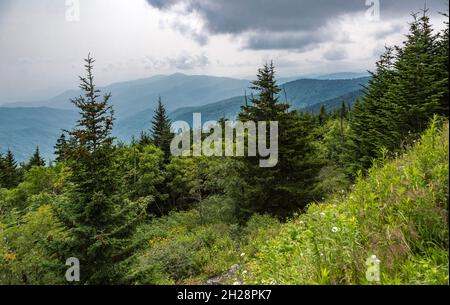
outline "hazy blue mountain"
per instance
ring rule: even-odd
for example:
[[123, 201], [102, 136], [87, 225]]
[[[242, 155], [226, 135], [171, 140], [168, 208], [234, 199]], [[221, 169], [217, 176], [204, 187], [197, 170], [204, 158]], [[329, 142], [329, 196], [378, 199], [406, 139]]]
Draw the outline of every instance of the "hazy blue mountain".
[[53, 147], [61, 133], [61, 129], [70, 129], [75, 123], [78, 117], [77, 111], [46, 108], [6, 108], [2, 107], [0, 110], [0, 152], [5, 153], [9, 147], [12, 150], [18, 160], [28, 160], [31, 155], [37, 146], [39, 146], [43, 156], [47, 159], [53, 158]]
[[337, 110], [342, 106], [342, 102], [345, 102], [346, 105], [353, 106], [357, 99], [361, 97], [363, 95], [363, 91], [361, 90], [357, 90], [345, 94], [336, 98], [335, 98], [319, 103], [303, 108], [302, 111], [318, 114], [319, 113], [322, 106], [324, 106], [326, 111], [328, 112], [332, 112]]
[[[246, 89], [248, 92], [249, 81], [224, 77], [218, 77], [198, 75], [187, 75], [179, 73], [167, 76], [159, 75], [144, 79], [122, 82], [98, 88], [104, 93], [111, 92], [112, 94], [111, 103], [113, 104], [118, 120], [156, 106], [158, 96], [161, 96], [168, 110], [171, 111], [181, 107], [190, 106], [198, 106], [232, 97], [232, 96], [243, 95]], [[31, 103], [16, 103], [4, 105], [15, 107], [21, 106], [34, 107], [41, 106], [64, 109], [74, 109], [69, 100], [80, 95], [80, 90], [69, 90], [61, 94], [46, 101]]]
[[[340, 106], [344, 99], [348, 104], [352, 104], [361, 93], [361, 85], [367, 84], [369, 78], [365, 77], [364, 78], [345, 80], [321, 80], [303, 79], [287, 83], [281, 86], [283, 90], [279, 98], [283, 102], [287, 99], [294, 109], [316, 112], [315, 105], [326, 104], [326, 108], [331, 111]], [[202, 113], [202, 123], [211, 120], [217, 120], [222, 117], [230, 119], [235, 119], [245, 101], [245, 96], [237, 96], [217, 102], [195, 107], [183, 107], [169, 113], [169, 115], [172, 121], [187, 121], [192, 127], [192, 121], [193, 113]], [[134, 135], [139, 135], [140, 131], [150, 129], [153, 109], [149, 109], [122, 120], [118, 120], [116, 127], [116, 133], [118, 137], [125, 140], [129, 140]]]
[[[113, 135], [123, 141], [128, 141], [134, 136], [138, 137], [142, 130], [150, 130], [153, 111], [160, 93], [173, 121], [182, 120], [191, 123], [192, 119], [192, 113], [197, 112], [202, 113], [202, 121], [216, 120], [222, 117], [234, 119], [240, 111], [240, 107], [246, 102], [243, 94], [249, 85], [249, 81], [225, 78], [202, 76], [189, 76], [181, 74], [175, 74], [170, 76], [157, 76], [147, 79], [113, 84], [103, 88], [113, 93], [113, 102], [116, 113], [116, 118]], [[74, 125], [78, 115], [71, 105], [69, 99], [78, 95], [79, 91], [73, 90], [64, 93], [46, 102], [50, 106], [55, 108], [44, 107], [38, 108], [15, 108], [0, 107], [0, 151], [5, 152], [8, 147], [12, 149], [19, 160], [27, 160], [38, 144], [45, 158], [53, 158], [53, 147], [62, 129], [71, 129]], [[356, 94], [369, 79], [365, 77], [356, 79], [340, 80], [299, 79], [282, 85], [283, 90], [280, 95], [280, 101], [288, 101], [293, 108], [313, 111], [323, 103], [331, 110], [335, 105], [339, 106], [344, 98], [351, 104], [356, 98]], [[61, 106], [69, 109], [56, 109]]]
[[316, 76], [314, 77], [315, 79], [326, 80], [339, 80], [360, 78], [369, 76], [369, 72], [340, 72], [336, 73], [326, 74]]
[[293, 108], [298, 109], [304, 108], [324, 101], [339, 97], [347, 93], [361, 89], [361, 86], [367, 84], [370, 78], [368, 77], [344, 80], [327, 80], [305, 79], [298, 80], [282, 85], [283, 90], [281, 100], [283, 101], [285, 91], [287, 100]]

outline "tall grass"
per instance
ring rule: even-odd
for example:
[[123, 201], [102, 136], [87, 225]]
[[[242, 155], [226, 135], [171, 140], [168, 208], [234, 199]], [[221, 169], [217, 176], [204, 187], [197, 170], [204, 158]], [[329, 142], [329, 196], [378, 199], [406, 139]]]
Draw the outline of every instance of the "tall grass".
[[[418, 143], [402, 156], [394, 160], [384, 160], [376, 162], [366, 177], [360, 177], [350, 192], [338, 194], [323, 204], [311, 204], [306, 213], [296, 217], [283, 226], [276, 237], [267, 239], [259, 245], [255, 255], [246, 262], [245, 284], [256, 284], [449, 284], [448, 259], [449, 236], [448, 227], [448, 189], [449, 169], [448, 138], [449, 126], [435, 118]], [[369, 282], [366, 277], [367, 267], [366, 260], [374, 254], [380, 261], [380, 282]]]

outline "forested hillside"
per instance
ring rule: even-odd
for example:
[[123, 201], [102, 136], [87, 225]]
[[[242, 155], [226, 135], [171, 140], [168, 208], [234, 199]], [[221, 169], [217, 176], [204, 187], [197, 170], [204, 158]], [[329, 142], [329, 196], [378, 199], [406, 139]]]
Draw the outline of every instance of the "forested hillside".
[[[113, 137], [115, 115], [110, 93], [99, 90], [94, 82], [95, 60], [89, 55], [84, 61], [86, 72], [80, 78], [81, 95], [72, 96], [70, 101], [79, 113], [76, 123], [63, 131], [54, 146], [56, 161], [48, 166], [37, 148], [29, 161], [18, 164], [12, 150], [0, 155], [0, 284], [201, 284], [205, 283], [266, 284], [449, 284], [448, 179], [449, 172], [448, 121], [449, 112], [448, 77], [448, 22], [441, 32], [433, 32], [428, 15], [424, 12], [413, 16], [405, 42], [399, 46], [387, 47], [361, 96], [351, 108], [344, 102], [329, 112], [325, 106], [312, 113], [295, 109], [276, 80], [275, 63], [269, 62], [259, 69], [250, 87], [253, 93], [240, 108], [236, 118], [243, 122], [278, 122], [278, 163], [272, 167], [261, 167], [259, 157], [173, 156], [170, 149], [174, 135], [171, 131], [171, 121], [163, 99], [157, 99], [150, 125], [129, 144], [119, 143]], [[77, 258], [80, 263], [80, 282], [68, 283], [65, 276], [67, 258]], [[220, 150], [226, 141], [219, 136], [211, 145]], [[227, 118], [221, 118], [213, 128], [227, 126]], [[267, 136], [258, 131], [257, 138], [267, 140]], [[194, 152], [196, 145], [190, 145], [185, 152]], [[194, 132], [188, 131], [186, 138], [195, 138]], [[336, 94], [342, 95], [338, 87], [333, 87]], [[379, 266], [379, 279], [373, 266]]]

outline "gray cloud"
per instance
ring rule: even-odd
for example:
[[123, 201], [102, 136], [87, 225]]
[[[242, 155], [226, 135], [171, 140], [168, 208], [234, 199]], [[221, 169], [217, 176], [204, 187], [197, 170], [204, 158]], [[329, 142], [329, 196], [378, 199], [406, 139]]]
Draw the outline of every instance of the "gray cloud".
[[249, 35], [245, 47], [248, 49], [260, 50], [273, 49], [292, 49], [300, 51], [305, 51], [315, 47], [322, 42], [326, 41], [329, 37], [326, 33], [310, 32], [284, 32], [280, 33], [274, 32], [256, 32]]
[[[176, 4], [184, 4], [188, 12], [196, 11], [205, 21], [205, 33], [195, 38], [205, 44], [207, 35], [216, 34], [229, 34], [238, 35], [244, 33], [249, 33], [247, 47], [253, 49], [305, 49], [310, 45], [318, 42], [321, 38], [315, 38], [314, 35], [320, 35], [319, 30], [336, 18], [346, 14], [363, 13], [369, 8], [366, 4], [366, 0], [279, 0], [275, 1], [267, 0], [247, 0], [243, 1], [233, 0], [146, 0], [150, 5], [161, 10], [170, 11]], [[380, 0], [381, 18], [385, 19], [408, 15], [413, 11], [417, 11], [424, 7], [425, 0]], [[432, 12], [445, 9], [445, 1], [439, 0], [427, 0], [427, 4]], [[306, 32], [310, 34], [298, 35]], [[293, 32], [298, 32], [290, 36]]]
[[144, 61], [145, 68], [148, 70], [174, 69], [183, 70], [191, 70], [197, 68], [201, 68], [206, 66], [210, 64], [209, 58], [204, 54], [198, 55], [182, 55], [175, 57], [167, 57], [163, 59], [157, 59], [150, 57], [146, 57]]
[[331, 49], [324, 53], [324, 59], [328, 60], [329, 61], [338, 61], [343, 60], [348, 58], [348, 54], [346, 50], [342, 48], [334, 48], [336, 49]]

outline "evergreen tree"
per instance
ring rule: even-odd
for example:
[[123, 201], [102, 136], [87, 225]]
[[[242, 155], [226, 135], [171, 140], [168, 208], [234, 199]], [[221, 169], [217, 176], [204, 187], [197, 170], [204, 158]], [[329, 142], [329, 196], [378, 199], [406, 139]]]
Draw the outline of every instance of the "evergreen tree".
[[152, 144], [152, 139], [150, 135], [146, 132], [145, 131], [141, 131], [140, 137], [138, 143], [138, 144], [142, 146], [146, 146]]
[[20, 180], [20, 173], [17, 166], [17, 162], [15, 160], [13, 153], [8, 149], [7, 153], [4, 157], [0, 155], [0, 187], [7, 188], [14, 188], [19, 184]]
[[54, 153], [56, 156], [56, 162], [60, 162], [64, 161], [65, 157], [66, 151], [68, 148], [68, 144], [66, 138], [65, 133], [62, 133], [60, 137], [57, 141], [56, 145], [54, 147], [55, 151]]
[[[423, 131], [434, 114], [448, 114], [448, 73], [445, 67], [448, 63], [448, 48], [439, 43], [439, 35], [434, 35], [427, 14], [426, 9], [421, 16], [414, 14], [406, 40], [402, 47], [389, 48], [381, 57], [379, 62], [363, 98], [354, 107], [351, 123], [351, 144], [348, 149], [351, 171], [355, 173], [357, 169], [366, 169], [370, 167], [373, 159], [379, 157], [383, 147], [389, 151], [394, 151], [401, 147], [402, 143], [416, 137]], [[444, 31], [442, 41], [446, 40]]]
[[158, 100], [158, 105], [155, 112], [152, 123], [152, 131], [151, 129], [152, 137], [152, 141], [154, 145], [158, 147], [164, 152], [166, 159], [170, 156], [170, 145], [173, 138], [173, 134], [171, 132], [171, 122], [167, 114], [165, 107], [162, 102], [160, 96]]
[[[437, 56], [437, 35], [434, 35], [426, 9], [421, 16], [413, 15], [414, 19], [410, 26], [410, 31], [403, 47], [399, 48], [395, 64], [396, 73], [392, 85], [390, 86], [385, 98], [385, 102], [394, 103], [398, 106], [396, 115], [399, 120], [398, 130], [403, 138], [409, 133], [415, 135], [422, 132], [428, 125], [430, 118], [436, 113], [442, 113], [441, 102], [447, 90], [448, 93], [448, 80], [439, 76], [436, 72], [441, 70], [440, 63], [436, 60]], [[391, 145], [386, 148], [392, 149]]]
[[27, 170], [31, 169], [33, 167], [44, 167], [46, 163], [45, 164], [45, 160], [41, 157], [39, 147], [36, 147], [36, 149], [33, 155], [30, 159], [26, 167]]
[[319, 115], [318, 116], [319, 124], [322, 125], [324, 124], [328, 117], [328, 114], [326, 110], [324, 105], [322, 105], [320, 109]]
[[[315, 183], [315, 179], [318, 169], [321, 165], [321, 161], [313, 157], [314, 153], [311, 130], [315, 119], [309, 115], [289, 111], [289, 105], [280, 103], [278, 99], [279, 88], [275, 79], [275, 68], [271, 62], [258, 71], [257, 80], [252, 83], [252, 89], [258, 92], [258, 96], [251, 99], [251, 104], [243, 106], [239, 117], [241, 121], [251, 121], [256, 122], [267, 121], [277, 121], [279, 132], [278, 137], [279, 157], [278, 164], [272, 168], [260, 168], [259, 163], [259, 157], [247, 157], [241, 164], [238, 172], [242, 181], [241, 189], [235, 194], [237, 205], [237, 214], [244, 218], [254, 212], [263, 213], [271, 213], [283, 218], [289, 216], [293, 211], [297, 211], [305, 207], [313, 198], [312, 190]], [[258, 137], [265, 136], [257, 134]]]
[[80, 87], [85, 94], [71, 101], [80, 111], [80, 118], [75, 129], [69, 132], [71, 139], [66, 157], [72, 170], [70, 181], [72, 185], [68, 193], [68, 200], [61, 203], [58, 215], [68, 228], [72, 238], [63, 247], [63, 255], [77, 257], [80, 261], [82, 268], [82, 283], [97, 284], [117, 283], [121, 277], [121, 273], [125, 267], [121, 263], [129, 256], [130, 240], [135, 220], [126, 204], [117, 173], [116, 169], [113, 165], [113, 157], [114, 149], [111, 134], [113, 123], [113, 111], [109, 103], [111, 95], [106, 93], [100, 101], [99, 91], [94, 84], [94, 78], [92, 72], [94, 60], [88, 55], [85, 67], [87, 71], [87, 77], [80, 77]]
[[436, 70], [436, 76], [443, 84], [443, 95], [440, 103], [440, 107], [439, 112], [448, 117], [449, 115], [449, 88], [448, 84], [449, 70], [449, 30], [448, 13], [441, 15], [447, 17], [447, 21], [444, 22], [445, 26], [441, 33], [439, 34], [437, 42]]

